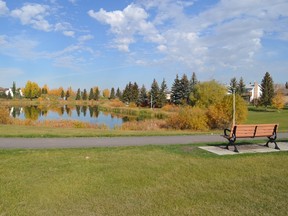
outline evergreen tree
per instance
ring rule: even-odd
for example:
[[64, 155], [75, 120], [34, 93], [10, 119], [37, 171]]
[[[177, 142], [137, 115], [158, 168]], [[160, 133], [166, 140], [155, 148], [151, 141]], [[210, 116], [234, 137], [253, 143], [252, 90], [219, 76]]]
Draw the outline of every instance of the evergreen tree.
[[66, 99], [66, 100], [70, 97], [70, 93], [69, 88], [66, 92], [66, 97], [65, 95]]
[[181, 96], [181, 103], [183, 104], [188, 103], [189, 96], [190, 92], [190, 88], [188, 87], [190, 87], [188, 79], [186, 74], [184, 74], [181, 79], [180, 82], [180, 87], [179, 92]]
[[93, 88], [90, 88], [89, 97], [88, 98], [89, 100], [93, 100], [94, 99], [94, 95]]
[[99, 100], [100, 95], [100, 91], [98, 87], [96, 87], [95, 90], [94, 96], [94, 100]]
[[288, 88], [288, 82], [286, 82], [285, 87], [287, 90]]
[[194, 91], [195, 89], [195, 87], [198, 82], [195, 72], [193, 72], [192, 76], [189, 83], [189, 87], [190, 93]]
[[80, 87], [77, 91], [76, 97], [75, 100], [80, 100], [81, 98], [81, 96]]
[[196, 88], [194, 87], [200, 82], [198, 82], [195, 72], [193, 72], [192, 76], [189, 82], [189, 96], [188, 103], [191, 105], [193, 105], [191, 100], [190, 99], [190, 95], [194, 93]]
[[109, 99], [115, 99], [115, 90], [112, 86], [111, 91]]
[[118, 86], [116, 93], [116, 97], [120, 99], [121, 101], [122, 95], [121, 91]]
[[63, 99], [65, 97], [65, 93], [63, 89], [61, 91], [61, 96], [59, 96]]
[[159, 96], [157, 102], [159, 108], [160, 106], [160, 108], [164, 106], [166, 104], [167, 100], [166, 98], [167, 86], [165, 79], [162, 80], [164, 81], [162, 81], [159, 93]]
[[82, 95], [82, 100], [87, 100], [87, 92], [85, 88]]
[[138, 85], [135, 81], [134, 84], [132, 86], [132, 90], [131, 94], [132, 92], [131, 97], [131, 101], [136, 103], [138, 99], [139, 95], [139, 90]]
[[140, 90], [139, 96], [137, 101], [137, 105], [140, 106], [144, 107], [148, 105], [148, 97], [146, 89], [144, 85], [143, 84]]
[[12, 91], [15, 98], [16, 92], [16, 84], [14, 80], [12, 87]]
[[171, 99], [172, 103], [176, 104], [177, 105], [181, 104], [181, 93], [180, 91], [181, 87], [181, 83], [179, 79], [178, 74], [177, 74], [171, 89]]
[[153, 107], [159, 107], [158, 101], [160, 89], [159, 90], [159, 86], [156, 80], [154, 78], [152, 85], [151, 84], [150, 97], [150, 106]]
[[262, 95], [261, 93], [260, 101], [261, 105], [263, 105], [267, 107], [268, 105], [272, 105], [272, 100], [274, 96], [274, 89], [272, 77], [270, 76], [269, 72], [266, 72], [265, 75], [262, 80], [261, 85]]
[[236, 77], [233, 77], [230, 81], [229, 92], [231, 93], [235, 92], [233, 93], [238, 93], [238, 85]]
[[238, 90], [240, 95], [243, 95], [245, 92], [245, 86], [244, 82], [243, 77], [241, 77], [239, 82], [238, 85]]
[[122, 100], [124, 103], [130, 103], [131, 101], [131, 97], [132, 85], [130, 81], [129, 84], [128, 83], [123, 91]]

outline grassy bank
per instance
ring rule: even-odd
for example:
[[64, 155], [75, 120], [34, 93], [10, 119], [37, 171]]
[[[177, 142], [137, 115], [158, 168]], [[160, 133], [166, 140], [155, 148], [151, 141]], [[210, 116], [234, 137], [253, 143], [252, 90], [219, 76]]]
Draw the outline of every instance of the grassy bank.
[[184, 131], [176, 130], [178, 131], [162, 130], [143, 131], [139, 130], [113, 130], [105, 129], [83, 128], [60, 128], [40, 126], [34, 126], [12, 125], [0, 125], [0, 137], [25, 137], [29, 138], [38, 137], [107, 137], [130, 136], [152, 136], [156, 135], [160, 136], [160, 135], [164, 136], [175, 135], [181, 135], [202, 134], [199, 132]]
[[193, 145], [176, 145], [174, 146], [158, 146], [80, 149], [38, 150], [0, 150], [0, 215], [157, 215], [287, 215], [288, 186], [288, 156], [286, 152], [230, 156], [216, 156], [199, 149]]

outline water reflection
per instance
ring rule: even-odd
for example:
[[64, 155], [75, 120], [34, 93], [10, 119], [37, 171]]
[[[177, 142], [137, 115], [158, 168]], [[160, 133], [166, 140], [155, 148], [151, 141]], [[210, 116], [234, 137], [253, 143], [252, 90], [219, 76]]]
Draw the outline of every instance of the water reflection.
[[110, 113], [106, 113], [99, 111], [99, 106], [82, 106], [78, 105], [74, 106], [65, 105], [57, 107], [41, 106], [36, 106], [14, 107], [9, 107], [10, 116], [21, 119], [28, 119], [36, 121], [37, 120], [41, 121], [46, 120], [76, 120], [81, 121], [98, 124], [105, 124], [109, 127], [112, 128], [117, 125], [121, 125], [125, 121], [123, 117], [116, 116]]

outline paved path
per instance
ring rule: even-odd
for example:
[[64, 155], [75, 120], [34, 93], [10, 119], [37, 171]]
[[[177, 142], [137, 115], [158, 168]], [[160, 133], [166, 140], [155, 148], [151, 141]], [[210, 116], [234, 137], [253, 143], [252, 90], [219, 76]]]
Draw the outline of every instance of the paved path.
[[[213, 143], [214, 142], [227, 142], [224, 138], [219, 135], [193, 135], [191, 136], [159, 136], [137, 137], [117, 137], [109, 138], [105, 137], [95, 138], [0, 138], [0, 148], [5, 149], [14, 148], [29, 148], [33, 149], [50, 148], [74, 148], [97, 147], [103, 147], [126, 146], [131, 146], [154, 145], [162, 145], [181, 144], [185, 144], [207, 142]], [[278, 138], [288, 138], [288, 133], [279, 133]]]

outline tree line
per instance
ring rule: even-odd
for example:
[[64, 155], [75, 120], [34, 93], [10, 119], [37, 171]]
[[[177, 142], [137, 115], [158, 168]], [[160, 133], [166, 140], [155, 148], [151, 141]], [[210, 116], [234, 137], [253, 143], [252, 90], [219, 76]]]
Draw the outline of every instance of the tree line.
[[[198, 103], [199, 105], [199, 89], [204, 88], [212, 88], [204, 84], [207, 82], [199, 82], [194, 71], [189, 79], [185, 73], [180, 79], [177, 74], [170, 91], [167, 87], [166, 79], [163, 79], [160, 85], [155, 78], [148, 90], [145, 85], [139, 86], [137, 82], [132, 83], [131, 81], [127, 84], [123, 90], [113, 88], [103, 90], [102, 93], [98, 87], [90, 88], [89, 94], [85, 88], [82, 92], [80, 88], [75, 93], [70, 86], [66, 91], [61, 87], [57, 90], [49, 90], [48, 86], [44, 85], [41, 89], [36, 82], [27, 81], [26, 85], [23, 91], [25, 97], [31, 99], [37, 98], [44, 94], [53, 94], [59, 96], [63, 99], [67, 100], [71, 98], [77, 100], [98, 100], [102, 97], [112, 100], [114, 99], [118, 99], [127, 104], [133, 103], [137, 106], [143, 107], [160, 108], [169, 103], [177, 105], [189, 105], [194, 106]], [[266, 72], [261, 82], [262, 95], [258, 101], [253, 103], [257, 105], [269, 106], [273, 104], [273, 100], [283, 100], [280, 93], [274, 90], [274, 85], [273, 80], [269, 72]], [[227, 85], [228, 92], [237, 94], [244, 98], [247, 96], [245, 83], [242, 76], [239, 81], [234, 76], [230, 81], [229, 87]], [[12, 91], [17, 95], [16, 83], [14, 81], [13, 84]], [[288, 81], [285, 84], [286, 89], [288, 89]], [[205, 97], [212, 97], [212, 95], [208, 95]]]

